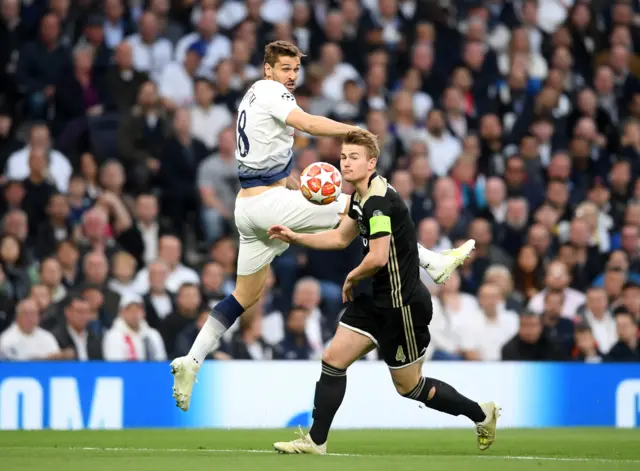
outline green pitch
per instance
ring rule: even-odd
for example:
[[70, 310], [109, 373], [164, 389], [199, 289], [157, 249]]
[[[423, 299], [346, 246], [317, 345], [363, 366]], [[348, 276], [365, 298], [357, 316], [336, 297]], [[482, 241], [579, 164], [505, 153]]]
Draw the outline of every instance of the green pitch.
[[63, 432], [53, 431], [25, 432], [0, 431], [0, 471], [219, 471], [223, 470], [244, 471], [324, 471], [329, 469], [355, 471], [406, 471], [551, 470], [601, 471], [606, 470], [640, 470], [640, 430], [586, 429], [499, 430], [497, 443], [486, 453], [477, 452], [473, 430], [385, 431], [334, 431], [330, 438], [330, 456], [299, 456], [279, 455], [271, 451], [271, 443], [296, 438], [292, 430], [152, 430]]

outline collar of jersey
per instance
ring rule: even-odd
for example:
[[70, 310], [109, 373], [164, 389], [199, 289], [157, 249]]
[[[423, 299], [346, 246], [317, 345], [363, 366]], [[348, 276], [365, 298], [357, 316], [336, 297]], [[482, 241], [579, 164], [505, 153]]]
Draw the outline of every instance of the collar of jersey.
[[368, 188], [369, 186], [370, 188], [372, 180], [378, 176], [377, 173], [378, 172], [374, 172], [370, 177], [368, 183]]

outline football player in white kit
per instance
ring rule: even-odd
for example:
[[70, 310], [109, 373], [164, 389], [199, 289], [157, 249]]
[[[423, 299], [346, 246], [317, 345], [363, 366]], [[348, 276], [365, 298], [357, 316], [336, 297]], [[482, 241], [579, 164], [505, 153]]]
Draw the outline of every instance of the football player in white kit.
[[[278, 239], [270, 239], [266, 231], [273, 225], [283, 225], [296, 232], [315, 233], [336, 227], [348, 208], [349, 196], [342, 194], [335, 203], [323, 206], [311, 204], [306, 200], [290, 177], [293, 164], [294, 133], [296, 129], [315, 136], [343, 136], [356, 127], [304, 112], [297, 104], [293, 95], [300, 70], [302, 54], [296, 46], [285, 41], [275, 41], [265, 47], [264, 71], [265, 79], [257, 81], [247, 92], [239, 106], [236, 130], [237, 143], [236, 156], [241, 187], [237, 197], [234, 217], [240, 238], [235, 291], [216, 305], [197, 337], [188, 355], [174, 360], [170, 366], [174, 376], [173, 395], [179, 408], [187, 412], [197, 373], [207, 355], [218, 347], [220, 337], [244, 312], [258, 302], [262, 295], [270, 263], [288, 248], [288, 244]], [[444, 283], [453, 271], [466, 260], [476, 244], [472, 240], [446, 254], [438, 254], [419, 247], [421, 265], [437, 283]]]

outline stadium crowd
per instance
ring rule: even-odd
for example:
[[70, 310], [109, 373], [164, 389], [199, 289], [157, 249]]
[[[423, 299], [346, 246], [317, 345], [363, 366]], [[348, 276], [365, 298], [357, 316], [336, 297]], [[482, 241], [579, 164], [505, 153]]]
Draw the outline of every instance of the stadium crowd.
[[[160, 360], [186, 354], [213, 305], [233, 289], [237, 245], [232, 219], [238, 185], [234, 156], [236, 107], [245, 90], [261, 75], [263, 46], [275, 39], [292, 41], [307, 54], [295, 96], [303, 110], [366, 127], [379, 136], [382, 153], [377, 166], [407, 203], [423, 246], [445, 251], [471, 237], [478, 242], [472, 257], [445, 285], [437, 286], [425, 279], [435, 299], [429, 359], [640, 361], [640, 3], [636, 0], [471, 0], [422, 2], [414, 0], [97, 0], [0, 0], [0, 164], [2, 168], [0, 260], [0, 358], [12, 360], [53, 359]], [[341, 284], [362, 253], [357, 240], [344, 252], [315, 252], [293, 247], [275, 261], [266, 297], [228, 333], [215, 359], [317, 359], [334, 331], [341, 309]], [[339, 141], [296, 135], [296, 173], [316, 160], [339, 164]]]

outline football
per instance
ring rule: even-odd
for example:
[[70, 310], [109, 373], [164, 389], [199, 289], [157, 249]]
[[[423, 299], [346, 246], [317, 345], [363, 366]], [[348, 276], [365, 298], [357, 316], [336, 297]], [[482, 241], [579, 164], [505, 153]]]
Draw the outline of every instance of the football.
[[301, 174], [300, 189], [305, 198], [313, 204], [322, 205], [330, 204], [335, 201], [341, 193], [342, 179], [340, 172], [332, 165], [324, 162], [317, 162], [308, 166]]

